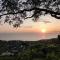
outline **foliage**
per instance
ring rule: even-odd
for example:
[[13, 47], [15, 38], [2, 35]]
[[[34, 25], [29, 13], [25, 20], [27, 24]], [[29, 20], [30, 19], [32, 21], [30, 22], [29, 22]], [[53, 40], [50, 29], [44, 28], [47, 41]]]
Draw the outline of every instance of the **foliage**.
[[0, 17], [1, 21], [4, 16], [4, 23], [7, 22], [11, 25], [13, 25], [15, 27], [21, 26], [19, 25], [22, 24], [24, 20], [29, 19], [27, 18], [32, 18], [33, 21], [37, 21], [40, 16], [43, 15], [50, 14], [51, 16], [57, 18], [55, 19], [60, 19], [60, 0], [0, 0]]
[[58, 35], [58, 39], [60, 40], [60, 35]]
[[[8, 41], [8, 42], [7, 41], [0, 41], [0, 60], [60, 60], [60, 44], [58, 43], [57, 42], [60, 42], [59, 40], [56, 42], [55, 43], [52, 41], [52, 39], [50, 41], [52, 41], [52, 43], [48, 42], [48, 40], [46, 40], [46, 42], [44, 41], [42, 43], [41, 41], [33, 41], [31, 42], [29, 41], [29, 42], [25, 42], [25, 41], [22, 42], [22, 41]], [[2, 53], [6, 52], [7, 51], [13, 53], [14, 55], [2, 55]], [[55, 41], [58, 39], [54, 40]], [[2, 49], [2, 48], [4, 48]], [[46, 42], [47, 42], [47, 43]]]

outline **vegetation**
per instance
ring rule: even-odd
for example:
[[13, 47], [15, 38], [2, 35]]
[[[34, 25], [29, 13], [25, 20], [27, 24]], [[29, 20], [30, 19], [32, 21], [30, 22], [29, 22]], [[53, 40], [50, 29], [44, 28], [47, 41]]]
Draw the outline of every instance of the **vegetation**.
[[[47, 40], [33, 41], [0, 41], [0, 60], [60, 60], [60, 40], [56, 38], [54, 39]], [[13, 53], [13, 55], [11, 54], [2, 54], [7, 52], [6, 51], [9, 51], [6, 53], [9, 53], [9, 52], [12, 53]]]
[[58, 39], [60, 40], [60, 35], [58, 35]]
[[[9, 23], [11, 25], [13, 25], [15, 27], [19, 27], [23, 22], [25, 20], [29, 18], [32, 18], [33, 21], [37, 21], [38, 19], [41, 15], [45, 15], [48, 14], [57, 19], [60, 19], [60, 0], [0, 0], [0, 22], [3, 20], [5, 24], [6, 22]], [[3, 18], [5, 19], [2, 19]]]

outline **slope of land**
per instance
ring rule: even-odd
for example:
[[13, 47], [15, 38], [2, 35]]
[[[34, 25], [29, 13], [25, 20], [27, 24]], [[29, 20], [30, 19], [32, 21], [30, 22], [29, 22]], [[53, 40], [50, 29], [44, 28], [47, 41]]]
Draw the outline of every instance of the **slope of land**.
[[32, 41], [20, 41], [14, 40], [16, 41], [12, 40], [14, 41], [4, 41], [0, 40], [0, 60], [60, 60], [60, 40], [58, 38], [55, 38], [51, 39], [44, 40]]

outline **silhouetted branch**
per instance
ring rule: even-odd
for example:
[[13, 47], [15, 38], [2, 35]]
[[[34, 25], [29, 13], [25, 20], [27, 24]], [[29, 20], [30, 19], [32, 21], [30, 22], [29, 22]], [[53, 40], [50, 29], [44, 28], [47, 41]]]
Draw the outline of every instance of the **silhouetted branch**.
[[[0, 7], [1, 7], [0, 12], [0, 17], [6, 16], [4, 17], [8, 16], [8, 18], [3, 21], [10, 23], [9, 24], [11, 24], [12, 23], [14, 27], [15, 26], [16, 27], [17, 25], [17, 27], [21, 24], [21, 20], [23, 23], [23, 18], [24, 20], [28, 18], [32, 18], [32, 17], [36, 20], [38, 20], [39, 16], [49, 14], [53, 17], [57, 19], [60, 19], [60, 6], [59, 8], [60, 4], [60, 1], [58, 0], [1, 0]], [[28, 14], [26, 13], [29, 12]], [[15, 22], [13, 23], [11, 22]], [[30, 13], [31, 13], [31, 14], [30, 15]], [[12, 17], [12, 15], [13, 15], [13, 16]]]
[[[16, 12], [10, 13], [9, 13], [1, 15], [0, 16], [8, 15], [13, 14], [11, 15], [22, 13], [25, 11], [28, 11], [39, 10], [38, 14], [40, 11], [44, 11], [51, 14], [52, 17], [58, 18], [57, 17], [56, 15], [60, 15], [60, 13], [52, 11], [51, 11], [47, 9], [35, 8], [31, 8], [33, 9], [27, 9], [21, 10], [15, 13]], [[52, 15], [53, 13], [54, 15], [53, 17]], [[32, 15], [31, 17], [33, 17]], [[29, 16], [28, 18], [30, 18]]]

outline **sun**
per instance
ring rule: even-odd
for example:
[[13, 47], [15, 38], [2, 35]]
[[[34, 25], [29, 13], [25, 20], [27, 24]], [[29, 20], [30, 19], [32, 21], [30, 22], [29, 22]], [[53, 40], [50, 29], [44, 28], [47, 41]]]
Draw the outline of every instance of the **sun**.
[[46, 33], [46, 29], [41, 29], [42, 34], [43, 33]]

